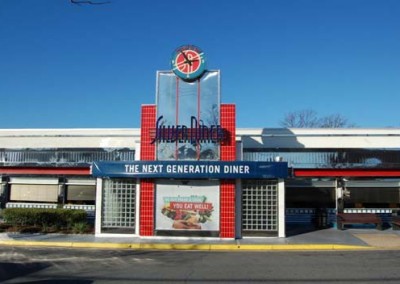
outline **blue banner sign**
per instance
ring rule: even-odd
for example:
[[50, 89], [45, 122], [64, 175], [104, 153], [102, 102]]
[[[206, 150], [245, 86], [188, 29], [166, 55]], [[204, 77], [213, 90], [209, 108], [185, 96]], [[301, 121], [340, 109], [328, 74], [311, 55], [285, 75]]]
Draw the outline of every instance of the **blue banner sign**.
[[143, 161], [121, 162], [109, 162], [102, 161], [93, 163], [91, 171], [93, 176], [98, 177], [118, 177], [141, 178], [165, 178], [188, 179], [200, 179], [204, 178], [213, 179], [233, 179], [266, 178], [286, 178], [288, 175], [288, 166], [286, 162], [266, 162], [244, 161], [223, 162], [221, 161]]

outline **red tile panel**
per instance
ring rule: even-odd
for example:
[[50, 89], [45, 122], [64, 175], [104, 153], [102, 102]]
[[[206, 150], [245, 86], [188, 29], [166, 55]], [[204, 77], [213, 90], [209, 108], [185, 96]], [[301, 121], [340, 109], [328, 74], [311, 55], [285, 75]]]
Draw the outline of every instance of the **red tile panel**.
[[[234, 238], [235, 236], [235, 180], [221, 180], [220, 189], [220, 210], [221, 214], [220, 219], [220, 238]], [[221, 104], [221, 126], [225, 131], [226, 137], [220, 147], [221, 155], [221, 161], [236, 161], [236, 109], [234, 104]]]
[[155, 160], [156, 151], [155, 144], [150, 144], [152, 140], [151, 139], [150, 132], [155, 129], [156, 123], [156, 105], [142, 105], [141, 122], [141, 145], [140, 160]]
[[224, 140], [221, 144], [221, 161], [236, 161], [236, 140], [235, 142], [236, 134], [236, 109], [234, 104], [221, 104], [221, 126], [225, 131], [226, 138]]
[[[235, 180], [221, 180], [220, 191], [220, 237], [225, 238], [235, 238]], [[154, 235], [154, 224], [155, 186], [153, 180], [146, 179], [142, 179], [140, 183], [141, 184], [140, 207], [140, 235], [145, 236], [150, 236]], [[221, 145], [221, 161], [232, 161], [236, 160], [236, 124], [235, 105], [231, 104], [221, 104], [221, 126], [226, 132], [226, 139]], [[156, 117], [156, 107], [153, 105], [142, 106], [142, 119], [141, 134], [141, 160], [155, 160], [156, 150], [155, 145], [151, 145], [151, 140], [150, 131], [155, 129]]]
[[153, 180], [143, 179], [140, 182], [140, 231], [140, 236], [154, 236], [154, 188], [155, 188]]
[[235, 180], [221, 180], [220, 189], [220, 205], [221, 209], [220, 222], [220, 238], [235, 238]]
[[[154, 200], [155, 186], [153, 180], [146, 179], [142, 179], [140, 182], [140, 209], [139, 234], [142, 236], [154, 236]], [[141, 127], [140, 160], [145, 160], [150, 161], [155, 160], [156, 155], [156, 151], [155, 144], [151, 144], [151, 139], [150, 134], [151, 130], [154, 130], [156, 122], [156, 105], [146, 105], [142, 106], [141, 121]]]

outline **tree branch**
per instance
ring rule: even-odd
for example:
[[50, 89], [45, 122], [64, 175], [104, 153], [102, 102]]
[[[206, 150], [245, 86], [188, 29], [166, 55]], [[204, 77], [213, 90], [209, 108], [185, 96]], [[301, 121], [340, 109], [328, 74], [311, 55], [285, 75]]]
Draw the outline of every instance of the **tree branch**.
[[100, 5], [112, 3], [110, 1], [100, 2], [87, 1], [79, 0], [71, 0], [69, 1], [73, 4], [79, 5], [83, 4], [96, 5]]
[[355, 127], [355, 124], [349, 123], [348, 119], [343, 116], [339, 114], [334, 114], [322, 117], [318, 117], [317, 113], [313, 110], [308, 109], [302, 110], [294, 112], [287, 113], [284, 118], [281, 122], [281, 126], [289, 128], [351, 128]]

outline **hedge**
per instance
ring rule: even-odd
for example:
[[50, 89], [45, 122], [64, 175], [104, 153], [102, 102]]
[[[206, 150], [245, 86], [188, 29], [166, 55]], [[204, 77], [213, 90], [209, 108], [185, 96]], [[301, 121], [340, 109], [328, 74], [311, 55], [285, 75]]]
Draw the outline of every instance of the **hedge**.
[[8, 208], [3, 210], [2, 214], [3, 216], [4, 222], [13, 226], [30, 226], [47, 227], [70, 228], [77, 223], [86, 222], [87, 215], [86, 211], [82, 210], [68, 209], [52, 209], [30, 208]]

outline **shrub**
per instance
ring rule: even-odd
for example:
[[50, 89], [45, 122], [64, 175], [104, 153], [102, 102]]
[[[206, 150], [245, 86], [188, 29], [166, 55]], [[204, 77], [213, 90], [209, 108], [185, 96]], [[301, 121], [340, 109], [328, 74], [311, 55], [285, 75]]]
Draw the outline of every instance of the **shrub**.
[[35, 219], [34, 214], [35, 216], [35, 212], [31, 209], [13, 208], [8, 208], [10, 209], [5, 209], [3, 210], [3, 214], [4, 222], [11, 225], [15, 227], [18, 226], [25, 226], [34, 225], [32, 221]]
[[77, 222], [79, 223], [74, 223], [72, 227], [72, 232], [76, 234], [82, 234], [88, 231], [89, 227], [87, 223], [85, 222]]
[[52, 209], [30, 208], [8, 208], [3, 210], [3, 215], [5, 223], [9, 224], [14, 227], [21, 226], [31, 226], [43, 228], [45, 229], [51, 227], [61, 228], [65, 228], [70, 229], [75, 223], [86, 222], [87, 214], [84, 210], [62, 209]]
[[11, 225], [3, 223], [0, 223], [0, 233], [3, 232], [4, 232], [8, 231], [11, 226]]
[[40, 233], [41, 231], [40, 227], [34, 226], [27, 226], [25, 227], [19, 228], [18, 232], [19, 231], [21, 233], [25, 233], [29, 234]]

